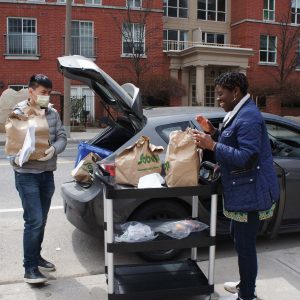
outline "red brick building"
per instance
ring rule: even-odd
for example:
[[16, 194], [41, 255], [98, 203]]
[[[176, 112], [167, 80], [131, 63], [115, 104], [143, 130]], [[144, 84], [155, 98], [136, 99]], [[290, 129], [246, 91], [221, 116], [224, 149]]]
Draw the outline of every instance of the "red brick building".
[[[277, 85], [278, 79], [278, 71], [281, 65], [282, 29], [281, 21], [285, 21], [287, 36], [291, 37], [296, 31], [296, 36], [288, 52], [286, 61], [296, 60], [287, 80], [297, 83], [300, 79], [300, 48], [298, 38], [300, 19], [300, 0], [157, 0], [74, 0], [72, 12], [72, 54], [80, 54], [94, 59], [95, 63], [120, 83], [136, 81], [132, 67], [132, 53], [138, 49], [126, 46], [122, 32], [123, 25], [128, 22], [128, 4], [131, 8], [130, 19], [132, 32], [137, 32], [141, 27], [141, 13], [147, 11], [144, 44], [138, 47], [142, 54], [142, 60], [152, 67], [146, 72], [147, 76], [168, 75], [181, 81], [188, 92], [180, 99], [173, 99], [172, 105], [200, 105], [213, 106], [217, 105], [214, 89], [214, 80], [217, 75], [226, 71], [237, 71], [246, 73], [249, 79], [251, 91]], [[55, 92], [63, 93], [63, 78], [57, 71], [56, 58], [64, 54], [65, 8], [65, 0], [26, 0], [22, 1], [0, 0], [1, 17], [0, 22], [0, 32], [5, 35], [0, 44], [3, 54], [0, 58], [0, 91], [10, 86], [25, 86], [30, 75], [39, 72], [47, 73], [53, 80]], [[93, 121], [103, 113], [99, 101], [95, 101], [92, 92], [85, 86], [72, 82], [71, 96], [79, 96], [86, 95], [89, 100], [88, 108]]]
[[[163, 19], [162, 1], [158, 0], [149, 1], [129, 0], [73, 0], [72, 13], [71, 53], [89, 57], [119, 83], [134, 82], [135, 78], [130, 57], [134, 50], [126, 45], [122, 33], [122, 26], [128, 22], [128, 5], [130, 5], [130, 20], [135, 33], [137, 30], [145, 8], [147, 8], [144, 41], [142, 59], [147, 60], [149, 64], [153, 63], [153, 67], [148, 72], [148, 76], [161, 74], [168, 72], [168, 62], [165, 58], [162, 49]], [[34, 0], [30, 1], [0, 1], [1, 16], [0, 21], [0, 31], [3, 37], [0, 41], [0, 48], [4, 54], [0, 56], [0, 92], [8, 87], [19, 88], [26, 85], [29, 78], [33, 73], [45, 73], [53, 80], [55, 92], [63, 94], [63, 77], [57, 70], [57, 57], [64, 55], [65, 10], [65, 0]], [[86, 95], [88, 100], [87, 108], [91, 113], [91, 120], [97, 121], [98, 116], [102, 114], [102, 109], [99, 101], [95, 101], [93, 93], [88, 87], [72, 81], [71, 96], [79, 96]], [[54, 100], [57, 106], [59, 101]]]
[[291, 74], [288, 76], [288, 80], [292, 80], [300, 83], [300, 70], [299, 47], [300, 31], [299, 27], [300, 21], [300, 1], [282, 0], [253, 0], [249, 1], [235, 0], [231, 16], [231, 29], [232, 43], [237, 43], [242, 47], [254, 49], [254, 55], [249, 58], [249, 67], [247, 74], [253, 88], [257, 87], [262, 88], [265, 86], [277, 86], [279, 78], [279, 71], [284, 59], [286, 62], [286, 70], [291, 62], [295, 60]]

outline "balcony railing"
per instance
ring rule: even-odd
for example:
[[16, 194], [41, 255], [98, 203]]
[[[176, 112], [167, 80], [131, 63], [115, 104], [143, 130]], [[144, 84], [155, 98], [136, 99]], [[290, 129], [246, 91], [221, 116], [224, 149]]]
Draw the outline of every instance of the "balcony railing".
[[40, 49], [39, 43], [40, 45], [40, 36], [36, 34], [25, 33], [21, 34], [9, 33], [11, 34], [5, 34], [4, 37], [4, 43], [5, 47], [4, 54], [6, 56], [39, 56], [40, 54], [39, 47]]
[[[97, 39], [96, 37], [76, 36], [71, 36], [71, 54], [74, 55], [81, 55], [90, 58], [96, 58], [97, 56]], [[65, 38], [63, 35], [63, 40], [65, 43]]]
[[226, 44], [212, 43], [200, 42], [180, 41], [169, 40], [165, 40], [163, 41], [164, 51], [181, 51], [190, 48], [202, 46], [216, 47], [231, 48], [237, 48], [241, 47], [238, 45]]

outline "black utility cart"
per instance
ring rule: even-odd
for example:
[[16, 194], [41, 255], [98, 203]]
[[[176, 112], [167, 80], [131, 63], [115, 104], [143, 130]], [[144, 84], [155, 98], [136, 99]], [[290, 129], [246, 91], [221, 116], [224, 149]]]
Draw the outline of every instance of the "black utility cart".
[[[132, 300], [137, 299], [155, 299], [174, 296], [207, 295], [207, 300], [214, 290], [214, 272], [216, 225], [217, 209], [217, 190], [215, 185], [202, 185], [190, 187], [158, 188], [140, 189], [118, 185], [112, 183], [104, 185], [103, 194], [104, 207], [105, 267], [107, 273], [108, 289], [108, 300], [119, 299], [128, 299]], [[191, 233], [188, 237], [181, 239], [154, 239], [153, 241], [132, 243], [118, 243], [114, 241], [114, 233], [113, 204], [115, 199], [120, 199], [143, 198], [146, 193], [148, 197], [155, 198], [162, 198], [184, 196], [192, 196], [192, 218], [198, 218], [198, 195], [204, 195], [211, 194], [211, 215], [209, 233], [207, 231]], [[114, 265], [114, 253], [137, 252], [174, 249], [183, 249], [185, 248], [191, 248], [191, 257], [182, 261], [162, 262], [149, 264], [131, 265], [124, 265], [118, 266]], [[208, 279], [203, 273], [197, 263], [197, 247], [209, 247], [209, 258]]]

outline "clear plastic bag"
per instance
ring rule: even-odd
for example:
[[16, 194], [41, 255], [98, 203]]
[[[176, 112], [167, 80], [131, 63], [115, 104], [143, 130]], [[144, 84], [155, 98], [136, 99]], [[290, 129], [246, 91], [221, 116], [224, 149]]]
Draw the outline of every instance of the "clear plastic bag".
[[128, 222], [121, 225], [121, 228], [124, 234], [115, 236], [115, 241], [118, 242], [128, 242], [126, 243], [140, 242], [149, 241], [154, 239], [159, 235], [155, 235], [154, 231], [151, 228], [151, 227], [145, 224], [139, 222], [133, 221], [132, 222]]
[[192, 232], [199, 232], [204, 230], [209, 227], [209, 226], [199, 221], [190, 219], [186, 219], [184, 220], [174, 221], [158, 222], [148, 223], [148, 225], [152, 228], [154, 232], [159, 232], [167, 235], [173, 238], [180, 239], [187, 237]]

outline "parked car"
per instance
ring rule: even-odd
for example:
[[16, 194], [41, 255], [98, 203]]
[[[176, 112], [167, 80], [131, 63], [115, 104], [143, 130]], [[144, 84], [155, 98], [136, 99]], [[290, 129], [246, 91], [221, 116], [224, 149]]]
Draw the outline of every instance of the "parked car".
[[[131, 84], [119, 85], [91, 61], [81, 56], [68, 56], [58, 58], [60, 72], [68, 78], [78, 80], [92, 88], [100, 97], [103, 104], [119, 111], [120, 116], [114, 119], [112, 117], [106, 119], [107, 127], [87, 143], [113, 152], [113, 153], [101, 162], [109, 165], [122, 150], [136, 142], [141, 135], [150, 136], [151, 143], [167, 147], [169, 134], [172, 130], [184, 130], [188, 127], [200, 129], [198, 124], [195, 120], [196, 115], [201, 114], [208, 118], [216, 127], [220, 127], [225, 114], [221, 108], [199, 107], [169, 107], [142, 109], [141, 99], [138, 88]], [[278, 176], [281, 188], [280, 202], [277, 206], [274, 217], [270, 220], [263, 222], [259, 233], [275, 237], [279, 232], [300, 231], [300, 207], [298, 195], [300, 180], [300, 124], [283, 117], [264, 113], [263, 115], [266, 122], [274, 157], [274, 163]], [[63, 183], [61, 190], [67, 219], [75, 226], [81, 230], [90, 234], [97, 234], [103, 225], [102, 183], [96, 177], [94, 183], [88, 188], [80, 185], [74, 181]], [[191, 197], [160, 199], [152, 199], [146, 195], [143, 200], [129, 199], [125, 201], [115, 201], [115, 222], [123, 223], [130, 220], [171, 219], [181, 219], [191, 215]], [[223, 206], [222, 199], [220, 195], [218, 205], [217, 235], [222, 236], [227, 235], [229, 230], [229, 220], [223, 216]], [[210, 211], [210, 195], [199, 197], [199, 219], [205, 223], [209, 223]], [[173, 259], [178, 253], [177, 249], [167, 251], [147, 252], [140, 254], [148, 260]], [[213, 161], [213, 153], [207, 150], [204, 154], [204, 159]], [[161, 159], [165, 159], [163, 153]]]

